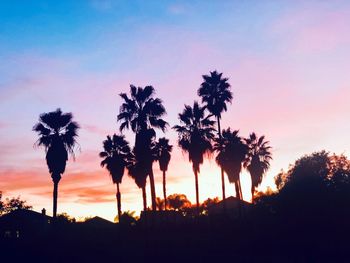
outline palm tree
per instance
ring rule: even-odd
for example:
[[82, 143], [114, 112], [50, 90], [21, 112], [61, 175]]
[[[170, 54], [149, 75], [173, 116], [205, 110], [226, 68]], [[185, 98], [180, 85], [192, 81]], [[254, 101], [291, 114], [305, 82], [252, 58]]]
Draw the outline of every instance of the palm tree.
[[244, 163], [244, 167], [248, 170], [251, 176], [252, 186], [251, 184], [252, 202], [254, 201], [254, 196], [255, 190], [261, 183], [264, 176], [266, 172], [270, 166], [270, 162], [272, 159], [271, 147], [269, 145], [269, 141], [265, 141], [265, 136], [258, 137], [254, 132], [250, 134], [249, 138], [245, 139], [247, 145], [249, 149], [248, 152], [247, 157]]
[[[130, 174], [135, 180], [136, 184], [142, 189], [143, 193], [144, 206], [146, 203], [146, 181], [148, 175], [150, 179], [151, 191], [152, 198], [155, 193], [154, 184], [154, 178], [152, 166], [154, 161], [156, 160], [155, 151], [154, 153], [155, 144], [154, 139], [155, 135], [155, 131], [152, 129], [141, 129], [136, 135], [136, 141], [135, 146], [133, 150], [134, 160], [133, 164], [129, 170]], [[152, 210], [153, 208], [153, 198], [152, 200]]]
[[155, 150], [157, 161], [158, 159], [160, 169], [163, 173], [163, 185], [164, 204], [165, 211], [167, 206], [166, 183], [166, 173], [171, 157], [172, 145], [169, 145], [169, 140], [165, 138], [159, 138], [159, 139], [155, 146]]
[[173, 127], [178, 133], [178, 144], [183, 151], [188, 153], [189, 161], [192, 162], [192, 166], [195, 177], [196, 199], [197, 211], [199, 214], [199, 201], [198, 178], [198, 174], [200, 171], [200, 166], [203, 162], [203, 158], [206, 153], [210, 155], [212, 148], [211, 142], [214, 137], [214, 133], [215, 129], [213, 128], [214, 122], [209, 117], [211, 116], [205, 116], [205, 107], [201, 107], [195, 100], [193, 107], [186, 105], [182, 113], [179, 114], [179, 118], [182, 125], [177, 125]]
[[144, 168], [141, 163], [134, 160], [128, 167], [129, 175], [134, 179], [137, 186], [142, 189], [143, 206], [143, 210], [146, 211], [147, 209], [147, 205], [146, 186], [147, 174], [145, 166]]
[[232, 133], [229, 127], [227, 130], [222, 130], [222, 137], [215, 139], [214, 150], [218, 152], [216, 159], [217, 163], [223, 168], [227, 175], [230, 183], [234, 183], [235, 185], [236, 197], [241, 200], [242, 196], [240, 181], [240, 173], [242, 169], [242, 164], [244, 161], [248, 150], [246, 145], [244, 143], [242, 138], [238, 136], [238, 130], [232, 131]]
[[[152, 98], [155, 94], [155, 89], [151, 86], [147, 86], [144, 88], [140, 87], [136, 88], [134, 85], [130, 85], [130, 97], [125, 93], [121, 93], [120, 96], [124, 101], [121, 106], [117, 117], [118, 121], [121, 121], [120, 129], [121, 133], [125, 129], [131, 129], [135, 134], [135, 146], [140, 144], [138, 140], [142, 139], [141, 133], [146, 134], [150, 128], [159, 128], [164, 132], [168, 124], [168, 123], [161, 118], [166, 112], [161, 100], [158, 98]], [[152, 202], [152, 209], [156, 211], [156, 197], [154, 179], [152, 167], [153, 160], [149, 157], [147, 168], [147, 174], [150, 178]], [[143, 147], [151, 148], [151, 144], [144, 144]], [[150, 141], [152, 142], [153, 137]]]
[[117, 191], [116, 196], [117, 200], [118, 216], [119, 220], [121, 217], [121, 196], [120, 192], [119, 185], [122, 181], [122, 176], [123, 178], [125, 168], [129, 163], [131, 158], [131, 154], [129, 144], [122, 135], [118, 135], [114, 134], [113, 136], [107, 136], [107, 139], [103, 141], [103, 147], [104, 151], [100, 152], [99, 155], [101, 158], [105, 158], [101, 161], [101, 167], [106, 167], [110, 174], [113, 183], [117, 185]]
[[46, 161], [54, 184], [53, 197], [53, 217], [56, 219], [57, 211], [58, 184], [65, 169], [68, 158], [68, 153], [72, 154], [74, 159], [74, 148], [77, 143], [76, 139], [78, 135], [77, 132], [80, 127], [76, 121], [72, 121], [73, 117], [72, 113], [63, 113], [59, 108], [55, 111], [41, 114], [39, 118], [39, 122], [33, 127], [33, 131], [38, 132], [39, 138], [36, 143], [37, 146], [44, 146], [46, 153]]
[[[212, 71], [214, 72], [210, 72], [210, 75], [204, 75], [202, 76], [204, 80], [197, 92], [202, 99], [202, 103], [204, 103], [209, 112], [215, 116], [217, 120], [218, 133], [218, 137], [221, 138], [221, 132], [220, 121], [222, 112], [227, 111], [226, 103], [231, 103], [233, 96], [230, 90], [230, 84], [227, 82], [229, 78], [222, 78], [222, 73], [218, 73], [217, 71]], [[222, 192], [223, 200], [225, 200], [225, 188], [224, 171], [222, 167], [221, 170]]]

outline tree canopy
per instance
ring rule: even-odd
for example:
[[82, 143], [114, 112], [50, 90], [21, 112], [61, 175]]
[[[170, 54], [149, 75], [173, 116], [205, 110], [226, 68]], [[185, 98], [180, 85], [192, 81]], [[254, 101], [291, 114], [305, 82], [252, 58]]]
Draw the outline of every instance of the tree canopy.
[[276, 193], [269, 195], [264, 195], [257, 200], [257, 203], [272, 208], [275, 213], [286, 214], [292, 214], [300, 216], [309, 216], [320, 215], [324, 216], [327, 214], [350, 215], [349, 202], [350, 204], [350, 160], [343, 155], [331, 154], [325, 151], [319, 151], [311, 154], [302, 156], [289, 168], [287, 172], [281, 171], [275, 178], [275, 182], [278, 189]]
[[19, 195], [18, 197], [7, 198], [4, 200], [2, 200], [2, 193], [0, 190], [0, 216], [11, 212], [18, 209], [32, 209], [32, 206], [27, 204], [27, 201], [21, 199]]

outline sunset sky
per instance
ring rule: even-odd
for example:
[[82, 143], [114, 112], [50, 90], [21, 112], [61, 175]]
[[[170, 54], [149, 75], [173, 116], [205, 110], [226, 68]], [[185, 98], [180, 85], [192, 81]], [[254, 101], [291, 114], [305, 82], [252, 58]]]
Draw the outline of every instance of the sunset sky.
[[[349, 156], [350, 139], [350, 1], [344, 1], [123, 1], [95, 0], [87, 1], [0, 1], [0, 189], [6, 197], [21, 196], [39, 212], [44, 206], [51, 214], [53, 185], [46, 165], [44, 149], [33, 147], [38, 135], [31, 131], [40, 113], [52, 111], [59, 107], [65, 112], [72, 112], [81, 126], [78, 140], [81, 150], [74, 161], [70, 159], [59, 186], [58, 213], [66, 212], [76, 218], [98, 215], [112, 221], [116, 214], [115, 187], [110, 180], [108, 172], [100, 167], [99, 153], [106, 135], [118, 132], [117, 116], [121, 102], [119, 92], [129, 92], [130, 83], [137, 86], [154, 85], [157, 97], [162, 99], [167, 111], [166, 119], [172, 126], [179, 123], [178, 116], [185, 104], [191, 104], [198, 99], [196, 93], [204, 75], [216, 69], [229, 79], [235, 97], [227, 112], [223, 114], [222, 126], [240, 130], [242, 137], [253, 131], [268, 138], [273, 148], [273, 161], [260, 190], [273, 185], [273, 177], [303, 154], [324, 149]], [[175, 146], [168, 173], [168, 194], [185, 193], [192, 202], [195, 202], [194, 176], [187, 156]], [[200, 202], [209, 197], [221, 197], [220, 171], [212, 158], [202, 165], [199, 180]], [[140, 211], [142, 204], [141, 191], [126, 174], [121, 185], [122, 209]], [[242, 181], [245, 200], [249, 200], [250, 178], [243, 172]], [[156, 186], [157, 195], [162, 196], [161, 174], [155, 162]], [[176, 146], [177, 134], [169, 128], [165, 135]], [[234, 194], [234, 186], [226, 182], [227, 196]], [[133, 144], [134, 134], [126, 132], [127, 139]], [[165, 134], [158, 132], [158, 137]]]

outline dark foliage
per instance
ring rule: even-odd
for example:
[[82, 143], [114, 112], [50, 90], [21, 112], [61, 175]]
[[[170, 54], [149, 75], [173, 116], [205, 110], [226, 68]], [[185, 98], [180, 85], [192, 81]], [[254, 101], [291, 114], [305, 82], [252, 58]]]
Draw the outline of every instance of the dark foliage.
[[109, 172], [111, 176], [112, 180], [114, 184], [120, 183], [122, 182], [122, 178], [124, 174], [124, 170], [130, 163], [132, 159], [131, 152], [129, 145], [124, 136], [114, 134], [112, 137], [107, 135], [107, 139], [103, 142], [103, 147], [104, 151], [100, 152], [99, 155], [102, 158], [104, 158], [101, 163], [102, 167], [106, 166], [106, 168]]
[[220, 119], [223, 111], [227, 111], [227, 103], [231, 103], [233, 96], [230, 90], [230, 85], [227, 78], [222, 78], [222, 73], [218, 73], [217, 71], [212, 71], [214, 72], [210, 72], [210, 75], [204, 75], [202, 76], [204, 80], [197, 92], [202, 99], [202, 101], [205, 105], [209, 111], [211, 113], [219, 119]]
[[194, 102], [193, 107], [186, 105], [182, 113], [179, 114], [179, 119], [182, 125], [176, 125], [173, 127], [178, 134], [178, 145], [183, 151], [188, 153], [189, 161], [192, 162], [193, 170], [195, 172], [200, 172], [200, 166], [203, 162], [203, 158], [205, 154], [210, 154], [212, 150], [212, 147], [211, 143], [214, 138], [214, 132], [215, 130], [213, 126], [215, 122], [209, 118], [211, 117], [205, 114], [205, 108], [200, 106], [197, 102]]
[[32, 207], [31, 205], [27, 205], [27, 201], [21, 199], [19, 195], [18, 197], [7, 198], [4, 200], [2, 200], [2, 193], [0, 190], [0, 216], [11, 212], [18, 209], [32, 209]]
[[271, 212], [280, 216], [286, 216], [291, 215], [302, 220], [311, 217], [319, 216], [331, 218], [340, 216], [344, 218], [350, 218], [350, 208], [348, 204], [350, 203], [350, 162], [344, 155], [330, 155], [326, 150], [303, 156], [292, 165], [288, 171], [279, 173], [276, 177], [276, 184], [278, 188], [278, 192], [270, 195], [263, 195], [256, 202], [259, 207], [268, 207]]

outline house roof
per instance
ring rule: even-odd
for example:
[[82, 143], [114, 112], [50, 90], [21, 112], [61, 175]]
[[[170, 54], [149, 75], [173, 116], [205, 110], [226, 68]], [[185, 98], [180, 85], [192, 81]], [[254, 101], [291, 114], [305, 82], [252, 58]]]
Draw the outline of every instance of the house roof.
[[39, 213], [35, 211], [24, 209], [18, 209], [11, 212], [0, 217], [0, 224], [4, 226], [7, 225], [30, 226], [28, 225], [40, 225], [47, 224], [51, 221], [52, 217]]
[[[244, 207], [248, 207], [252, 206], [252, 204], [243, 200], [241, 200], [235, 197], [231, 196], [225, 199], [226, 204], [226, 208], [229, 210], [234, 210], [240, 207], [238, 206], [241, 205]], [[224, 202], [224, 200], [221, 200], [221, 201], [217, 203], [212, 205], [208, 208], [209, 212], [217, 212], [222, 211]]]
[[[228, 204], [238, 204], [240, 203], [248, 206], [252, 206], [250, 205], [252, 204], [244, 200], [241, 200], [233, 196], [231, 196], [225, 199], [227, 205]], [[225, 200], [222, 200], [216, 204], [220, 204], [222, 205], [224, 201]]]
[[105, 225], [113, 225], [114, 223], [110, 221], [100, 217], [96, 216], [95, 217], [88, 219], [84, 222], [82, 223], [87, 224]]
[[8, 218], [14, 218], [12, 217], [21, 218], [34, 218], [32, 219], [39, 218], [44, 218], [49, 219], [53, 218], [51, 216], [43, 215], [43, 214], [32, 210], [22, 209], [17, 209], [13, 211], [0, 217], [1, 219]]

